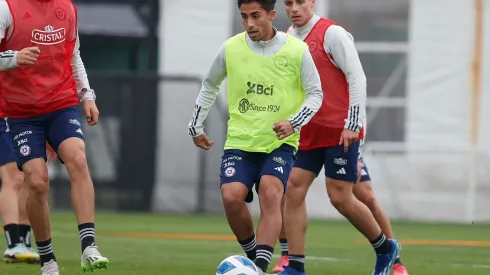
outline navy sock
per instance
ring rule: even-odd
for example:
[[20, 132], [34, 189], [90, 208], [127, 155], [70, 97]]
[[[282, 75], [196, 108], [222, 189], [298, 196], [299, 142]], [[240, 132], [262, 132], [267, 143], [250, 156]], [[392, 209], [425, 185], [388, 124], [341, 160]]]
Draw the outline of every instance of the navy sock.
[[299, 272], [304, 272], [305, 255], [289, 255], [289, 266]]
[[381, 235], [379, 237], [372, 241], [370, 241], [372, 245], [375, 250], [376, 254], [388, 254], [392, 248], [392, 243], [386, 237], [382, 232]]
[[266, 272], [270, 263], [274, 250], [274, 248], [270, 246], [266, 245], [258, 245], [257, 248], [257, 255], [255, 263], [257, 267], [261, 269], [264, 273]]
[[281, 251], [281, 255], [283, 256], [288, 255], [288, 243], [287, 239], [279, 239]]
[[249, 259], [253, 261], [256, 259], [256, 245], [255, 234], [253, 234], [253, 235], [245, 240], [239, 241], [241, 240], [238, 241], [242, 247], [246, 254]]
[[95, 227], [94, 223], [86, 223], [78, 225], [79, 233], [81, 242], [82, 252], [89, 246], [91, 246], [95, 245]]
[[49, 239], [45, 241], [36, 242], [36, 243], [40, 257], [40, 261], [42, 267], [43, 265], [43, 264], [52, 260], [56, 261], [55, 255], [54, 255], [51, 242], [51, 239]]
[[9, 249], [14, 247], [18, 244], [21, 243], [20, 239], [19, 230], [19, 226], [16, 224], [8, 224], [4, 226], [4, 233], [7, 241], [8, 247]]
[[30, 248], [31, 246], [31, 226], [29, 225], [20, 224], [19, 227], [19, 233], [21, 241], [25, 244], [26, 247]]

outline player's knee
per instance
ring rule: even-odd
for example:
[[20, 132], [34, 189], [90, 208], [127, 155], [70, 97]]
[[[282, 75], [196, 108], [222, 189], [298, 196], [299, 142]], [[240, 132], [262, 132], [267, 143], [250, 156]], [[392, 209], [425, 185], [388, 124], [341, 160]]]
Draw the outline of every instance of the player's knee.
[[83, 150], [79, 150], [74, 154], [69, 159], [63, 160], [68, 171], [77, 172], [83, 172], [88, 171], [88, 168], [86, 156], [84, 151]]
[[26, 181], [27, 186], [32, 193], [37, 195], [38, 196], [47, 196], [49, 191], [48, 175], [47, 171], [44, 171], [41, 169], [37, 170], [31, 171], [25, 173]]
[[285, 197], [287, 201], [287, 206], [291, 207], [292, 206], [294, 207], [304, 202], [306, 196], [306, 192], [303, 187], [296, 185], [288, 184], [288, 187], [286, 192]]
[[230, 209], [237, 208], [241, 207], [244, 203], [244, 199], [240, 192], [234, 188], [231, 188], [231, 186], [223, 185], [221, 189], [223, 203], [226, 208]]
[[286, 200], [287, 198], [289, 204], [299, 204], [303, 202], [305, 200], [309, 185], [308, 183], [304, 181], [304, 179], [293, 174], [289, 179], [287, 188], [286, 193]]
[[277, 204], [280, 206], [281, 204], [281, 200], [283, 196], [283, 192], [281, 189], [275, 188], [264, 188], [263, 192], [261, 192], [260, 197], [261, 200], [265, 200], [272, 203]]
[[16, 170], [13, 174], [13, 184], [14, 188], [18, 193], [21, 190], [24, 183], [24, 174], [20, 171], [16, 169]]
[[363, 193], [359, 195], [356, 194], [356, 197], [363, 203], [372, 211], [376, 210], [378, 204], [373, 192], [372, 192], [368, 190], [364, 190], [364, 193]]
[[357, 183], [354, 189], [354, 194], [358, 200], [365, 204], [368, 208], [372, 211], [376, 209], [378, 204], [376, 199], [371, 185], [369, 181]]
[[22, 187], [24, 179], [24, 174], [20, 171], [18, 169], [16, 164], [12, 163], [13, 164], [8, 164], [3, 167], [2, 172], [2, 180], [4, 187], [12, 188], [13, 189], [18, 192], [19, 192]]
[[225, 206], [226, 207], [232, 208], [238, 206], [239, 206], [244, 203], [243, 199], [242, 199], [235, 195], [231, 193], [223, 193], [222, 195], [223, 203]]
[[338, 209], [345, 205], [345, 204], [350, 202], [352, 199], [352, 183], [341, 181], [329, 179], [327, 181], [327, 191], [331, 204]]
[[330, 201], [332, 205], [333, 206], [338, 209], [341, 208], [348, 203], [351, 198], [341, 195], [337, 194], [335, 195], [331, 195], [330, 197]]
[[276, 210], [281, 210], [281, 202], [284, 194], [283, 185], [278, 181], [273, 181], [269, 182], [261, 181], [259, 192], [259, 198], [262, 212], [276, 212]]

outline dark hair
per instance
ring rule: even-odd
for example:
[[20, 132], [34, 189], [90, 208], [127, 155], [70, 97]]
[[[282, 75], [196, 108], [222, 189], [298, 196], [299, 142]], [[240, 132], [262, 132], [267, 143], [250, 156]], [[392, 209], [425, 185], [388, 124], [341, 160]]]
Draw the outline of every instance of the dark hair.
[[237, 0], [238, 8], [242, 7], [241, 6], [241, 5], [255, 2], [260, 4], [261, 7], [268, 12], [272, 11], [275, 8], [276, 0]]

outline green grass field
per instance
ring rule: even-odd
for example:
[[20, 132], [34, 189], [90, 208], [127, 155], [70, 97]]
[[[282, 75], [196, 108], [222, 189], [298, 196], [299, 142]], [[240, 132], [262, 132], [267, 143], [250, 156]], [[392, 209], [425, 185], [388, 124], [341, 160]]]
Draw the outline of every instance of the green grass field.
[[[111, 260], [110, 270], [98, 272], [98, 274], [117, 275], [188, 275], [214, 275], [218, 263], [227, 256], [242, 253], [240, 246], [234, 241], [225, 219], [219, 216], [128, 214], [98, 214], [97, 219], [97, 242], [103, 254]], [[402, 258], [411, 275], [490, 275], [490, 225], [467, 225], [399, 223], [394, 223], [394, 229], [403, 245]], [[372, 249], [346, 221], [311, 221], [309, 226], [307, 248], [307, 274], [358, 275], [371, 274], [374, 263], [374, 254]], [[58, 213], [52, 217], [53, 245], [63, 275], [84, 274], [80, 269], [79, 257], [81, 253], [75, 217], [71, 214]], [[26, 275], [39, 274], [39, 266], [24, 264], [2, 264], [0, 266], [0, 275]], [[277, 245], [276, 256], [280, 252]]]

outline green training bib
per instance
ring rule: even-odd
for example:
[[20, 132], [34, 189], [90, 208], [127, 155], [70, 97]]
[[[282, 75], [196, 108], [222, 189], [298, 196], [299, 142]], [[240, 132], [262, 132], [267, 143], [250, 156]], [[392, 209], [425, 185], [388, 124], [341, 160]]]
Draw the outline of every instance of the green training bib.
[[252, 51], [246, 43], [246, 32], [237, 35], [227, 40], [225, 48], [226, 56], [226, 65], [228, 81], [228, 99], [230, 118], [228, 122], [228, 129], [225, 149], [239, 149], [244, 151], [269, 153], [283, 144], [288, 144], [298, 149], [299, 143], [299, 133], [295, 133], [284, 140], [279, 140], [273, 130], [273, 124], [281, 120], [287, 120], [299, 110], [305, 98], [305, 93], [301, 84], [300, 70], [303, 56], [307, 45], [302, 41], [289, 35], [285, 44], [276, 54], [269, 56], [262, 56]]

